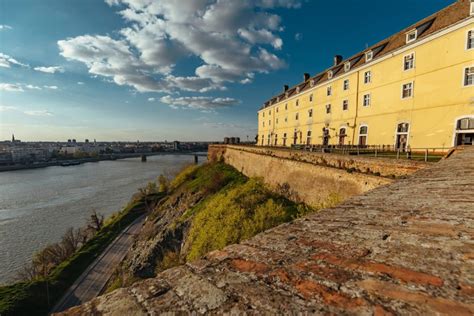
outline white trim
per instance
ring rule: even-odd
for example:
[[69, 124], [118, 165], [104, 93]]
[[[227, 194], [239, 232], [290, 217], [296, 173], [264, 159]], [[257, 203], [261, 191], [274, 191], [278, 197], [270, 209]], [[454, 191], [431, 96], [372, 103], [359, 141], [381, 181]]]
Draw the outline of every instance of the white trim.
[[333, 77], [333, 72], [334, 71], [330, 70], [328, 72], [328, 79], [332, 79]]
[[[348, 91], [350, 88], [350, 80], [347, 78], [343, 80], [343, 91]], [[345, 84], [347, 81], [347, 89], [345, 88]]]
[[346, 72], [350, 71], [351, 67], [351, 62], [347, 62], [345, 63], [344, 64], [344, 72]]
[[470, 15], [473, 16], [474, 16], [474, 1], [472, 0], [471, 0], [470, 7]]
[[[367, 85], [367, 84], [371, 84], [372, 82], [372, 72], [371, 70], [367, 70], [364, 72], [363, 79], [363, 83]], [[366, 80], [366, 74], [369, 73], [369, 79], [370, 79], [367, 83]]]
[[368, 50], [365, 54], [365, 61], [367, 62], [372, 61], [374, 56], [373, 57], [373, 52], [371, 49], [369, 52]]
[[366, 144], [365, 144], [367, 147], [368, 143], [368, 134], [369, 136], [368, 124], [364, 123], [362, 124], [360, 124], [358, 130], [357, 145], [360, 145], [360, 138], [361, 134], [360, 133], [360, 129], [365, 126], [366, 128], [367, 126], [367, 132], [366, 134], [362, 134], [362, 136], [366, 136]]
[[473, 65], [465, 66], [463, 66], [462, 71], [462, 87], [465, 88], [469, 88], [474, 87], [474, 83], [470, 85], [466, 85], [465, 83], [466, 69], [470, 68], [474, 68], [474, 63]]
[[[408, 149], [410, 141], [411, 126], [411, 122], [407, 120], [400, 120], [402, 121], [397, 121], [395, 128], [395, 135], [394, 144], [394, 148], [396, 148], [397, 142], [397, 137], [399, 134], [401, 135], [406, 134], [407, 136], [407, 143], [406, 145]], [[398, 127], [400, 124], [404, 124], [404, 123], [408, 124], [408, 131], [403, 133], [399, 133], [398, 132]]]
[[[403, 100], [412, 99], [414, 96], [414, 81], [410, 81], [401, 84], [401, 99]], [[408, 97], [404, 97], [403, 95], [404, 89], [404, 85], [409, 85], [407, 84], [411, 84], [411, 95]]]
[[473, 38], [474, 38], [474, 27], [473, 29], [467, 30], [466, 34], [466, 38], [465, 49], [467, 51], [473, 50], [474, 48], [474, 44], [473, 47], [469, 48], [468, 49], [469, 37], [469, 32], [473, 32], [471, 33]]
[[[458, 133], [457, 130], [457, 122], [462, 119], [465, 118], [474, 118], [474, 115], [472, 114], [467, 114], [465, 115], [459, 116], [455, 118], [454, 123], [454, 129], [452, 139], [452, 147], [456, 146], [456, 137]], [[474, 130], [464, 130], [462, 133], [464, 133], [465, 131], [469, 132], [468, 133], [472, 131], [474, 134]]]
[[[349, 109], [349, 101], [348, 99], [344, 99], [342, 102], [342, 111], [348, 111]], [[347, 109], [344, 109], [344, 102], [347, 102]]]
[[[371, 105], [371, 93], [367, 93], [363, 95], [362, 100], [362, 106], [365, 107], [370, 107]], [[367, 105], [365, 104], [366, 98], [367, 95], [368, 97], [368, 103]]]
[[[416, 41], [418, 38], [418, 34], [417, 29], [413, 29], [405, 33], [406, 35], [406, 44]], [[415, 36], [413, 39], [409, 39], [409, 36], [412, 34], [416, 35]]]
[[[402, 64], [403, 62], [402, 68], [404, 72], [410, 71], [415, 69], [416, 65], [416, 55], [414, 51], [413, 51], [408, 54], [404, 55], [402, 59]], [[405, 69], [405, 58], [412, 55], [413, 55], [413, 66], [411, 68]]]
[[[386, 54], [381, 57], [376, 59], [369, 63], [365, 63], [365, 64], [351, 70], [351, 71], [345, 74], [349, 75], [358, 72], [362, 72], [366, 69], [371, 67], [388, 59], [394, 57], [407, 51], [415, 49], [417, 47], [450, 33], [458, 30], [474, 22], [474, 16], [470, 16], [465, 19], [458, 22], [448, 27], [433, 33], [428, 36], [408, 45], [405, 45], [394, 51]], [[338, 75], [332, 79], [316, 85], [313, 87], [301, 93], [306, 93], [312, 90], [314, 90], [322, 86], [330, 84], [335, 81], [341, 79]], [[277, 104], [275, 103], [259, 110], [260, 111], [264, 110]], [[286, 100], [290, 100], [296, 97], [296, 95]]]

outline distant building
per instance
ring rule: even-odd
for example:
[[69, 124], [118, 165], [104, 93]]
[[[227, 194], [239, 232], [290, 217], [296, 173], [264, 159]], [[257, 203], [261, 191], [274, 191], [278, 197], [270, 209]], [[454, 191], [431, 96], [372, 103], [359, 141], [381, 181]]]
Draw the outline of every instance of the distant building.
[[180, 142], [178, 141], [174, 141], [173, 144], [173, 150], [175, 151], [179, 151], [180, 149]]

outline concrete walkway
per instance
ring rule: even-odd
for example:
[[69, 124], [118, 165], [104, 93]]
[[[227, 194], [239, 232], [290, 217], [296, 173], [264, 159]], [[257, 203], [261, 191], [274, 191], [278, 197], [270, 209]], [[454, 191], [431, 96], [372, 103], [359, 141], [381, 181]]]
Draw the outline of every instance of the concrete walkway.
[[69, 289], [57, 304], [56, 304], [50, 313], [56, 313], [81, 304], [91, 300], [99, 295], [112, 275], [114, 270], [126, 255], [128, 250], [133, 242], [133, 237], [139, 233], [145, 219], [145, 215], [138, 218], [121, 233], [106, 249], [88, 268]]
[[324, 314], [388, 315], [397, 314], [431, 314], [474, 315], [474, 146], [454, 154], [449, 158], [387, 186], [380, 187], [364, 195], [352, 198], [336, 208], [328, 209], [267, 231], [239, 245], [233, 245], [209, 254], [202, 260], [162, 272], [158, 277], [138, 283], [127, 289], [121, 289], [68, 311], [69, 315], [97, 313], [141, 315], [177, 311], [220, 314], [224, 312], [278, 314], [293, 312]]

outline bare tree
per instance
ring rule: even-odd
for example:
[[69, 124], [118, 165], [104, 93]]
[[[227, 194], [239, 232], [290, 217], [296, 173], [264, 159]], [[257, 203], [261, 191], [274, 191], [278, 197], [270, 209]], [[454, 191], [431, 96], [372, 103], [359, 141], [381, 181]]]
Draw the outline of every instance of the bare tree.
[[103, 226], [104, 221], [104, 217], [102, 214], [98, 214], [96, 210], [92, 210], [91, 213], [90, 217], [87, 224], [87, 228], [93, 231], [94, 232], [98, 232]]

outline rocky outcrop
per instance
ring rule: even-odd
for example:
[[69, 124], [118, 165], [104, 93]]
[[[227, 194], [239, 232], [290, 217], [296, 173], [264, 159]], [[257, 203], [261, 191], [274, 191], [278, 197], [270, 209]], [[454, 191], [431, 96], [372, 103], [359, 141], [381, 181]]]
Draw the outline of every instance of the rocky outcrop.
[[84, 305], [69, 310], [64, 314], [77, 315], [96, 313], [111, 314], [158, 314], [167, 312], [228, 313], [257, 313], [278, 314], [292, 312], [327, 314], [389, 315], [396, 314], [429, 314], [472, 315], [474, 311], [474, 220], [473, 216], [474, 204], [474, 148], [467, 149], [402, 180], [350, 199], [343, 204], [271, 229], [245, 242], [210, 253], [203, 259], [162, 272], [156, 277], [98, 298]]

